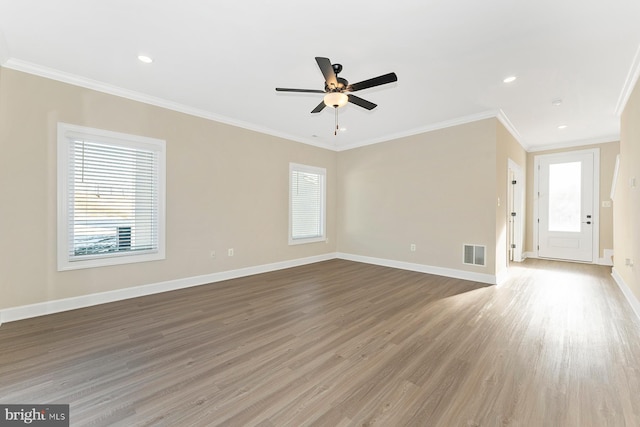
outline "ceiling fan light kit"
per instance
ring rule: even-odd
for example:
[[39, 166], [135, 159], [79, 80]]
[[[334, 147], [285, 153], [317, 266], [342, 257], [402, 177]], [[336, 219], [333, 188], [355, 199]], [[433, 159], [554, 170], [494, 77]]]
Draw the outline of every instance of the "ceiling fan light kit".
[[342, 64], [332, 64], [328, 58], [320, 57], [315, 57], [316, 61], [325, 79], [325, 90], [281, 88], [276, 88], [276, 91], [288, 92], [317, 93], [326, 93], [322, 101], [310, 113], [319, 113], [327, 106], [332, 107], [336, 109], [336, 130], [333, 135], [337, 135], [338, 126], [337, 119], [338, 109], [350, 102], [368, 110], [374, 109], [377, 105], [371, 102], [351, 94], [353, 92], [378, 86], [398, 81], [395, 73], [390, 73], [366, 80], [351, 85], [347, 80], [337, 76], [343, 69]]
[[323, 101], [326, 106], [337, 108], [344, 106], [348, 103], [348, 96], [343, 93], [339, 92], [330, 92], [324, 96]]

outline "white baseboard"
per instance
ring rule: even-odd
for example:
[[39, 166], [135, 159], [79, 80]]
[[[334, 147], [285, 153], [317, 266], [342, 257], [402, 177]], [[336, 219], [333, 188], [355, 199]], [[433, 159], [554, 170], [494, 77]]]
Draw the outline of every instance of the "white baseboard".
[[506, 269], [497, 276], [494, 275], [406, 262], [357, 255], [342, 253], [329, 253], [322, 255], [268, 264], [162, 282], [75, 297], [56, 300], [4, 309], [0, 311], [0, 326], [4, 322], [10, 322], [117, 301], [213, 283], [263, 273], [329, 260], [337, 258], [347, 260], [449, 277], [495, 285], [503, 282], [509, 274]]
[[324, 261], [337, 258], [335, 252], [316, 256], [261, 265], [239, 269], [168, 281], [75, 297], [21, 306], [0, 310], [0, 326], [4, 322], [9, 322], [46, 315], [71, 310], [138, 297], [212, 283], [274, 271]]
[[[357, 255], [338, 252], [336, 258], [347, 260], [383, 266], [431, 274], [467, 280], [495, 285], [499, 283], [498, 278], [494, 275], [482, 273], [478, 273], [461, 270], [446, 268], [414, 263]], [[507, 274], [506, 270], [504, 273]]]
[[609, 266], [613, 266], [613, 257], [614, 251], [611, 249], [604, 249], [603, 252], [603, 258], [599, 258], [598, 260], [598, 264], [601, 265]]
[[624, 281], [615, 268], [613, 268], [611, 274], [614, 280], [621, 290], [638, 318], [640, 319], [640, 301], [635, 295]]
[[[605, 257], [601, 258], [598, 258], [594, 264], [602, 265], [607, 266], [613, 266], [613, 264], [612, 260], [610, 256], [607, 256], [607, 253], [605, 249]], [[539, 259], [539, 258], [535, 252], [524, 252], [523, 255], [524, 258]]]
[[[335, 258], [437, 275], [490, 284], [499, 284], [505, 281], [509, 272], [505, 269], [498, 276], [494, 275], [406, 262], [344, 253], [328, 253], [322, 255], [274, 263], [168, 281], [111, 291], [21, 306], [0, 310], [0, 326], [4, 322], [9, 322], [102, 304], [196, 286], [204, 285], [232, 279], [330, 260]], [[622, 291], [638, 318], [640, 318], [640, 302], [615, 269], [612, 268], [612, 277]], [[522, 253], [526, 258], [537, 258], [534, 253]]]

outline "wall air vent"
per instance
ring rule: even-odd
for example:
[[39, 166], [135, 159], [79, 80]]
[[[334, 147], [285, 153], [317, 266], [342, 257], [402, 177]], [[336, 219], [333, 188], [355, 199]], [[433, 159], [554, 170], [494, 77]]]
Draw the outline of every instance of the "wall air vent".
[[476, 265], [481, 266], [485, 266], [485, 258], [486, 246], [480, 245], [463, 244], [463, 264]]

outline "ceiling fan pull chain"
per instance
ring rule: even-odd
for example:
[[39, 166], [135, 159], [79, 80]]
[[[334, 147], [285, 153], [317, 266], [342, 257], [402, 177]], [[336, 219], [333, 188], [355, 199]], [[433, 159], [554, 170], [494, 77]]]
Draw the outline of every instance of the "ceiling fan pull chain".
[[335, 107], [335, 124], [336, 126], [334, 132], [334, 136], [337, 136], [337, 132], [339, 128], [338, 121], [338, 109], [339, 108]]

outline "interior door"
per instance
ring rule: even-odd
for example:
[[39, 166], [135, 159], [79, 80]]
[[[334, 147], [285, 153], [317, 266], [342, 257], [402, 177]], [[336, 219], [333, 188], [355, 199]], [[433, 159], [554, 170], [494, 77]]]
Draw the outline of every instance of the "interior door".
[[595, 154], [593, 150], [537, 156], [538, 171], [538, 257], [575, 261], [593, 262], [594, 229], [596, 209], [593, 201], [598, 199], [594, 192], [594, 176]]

